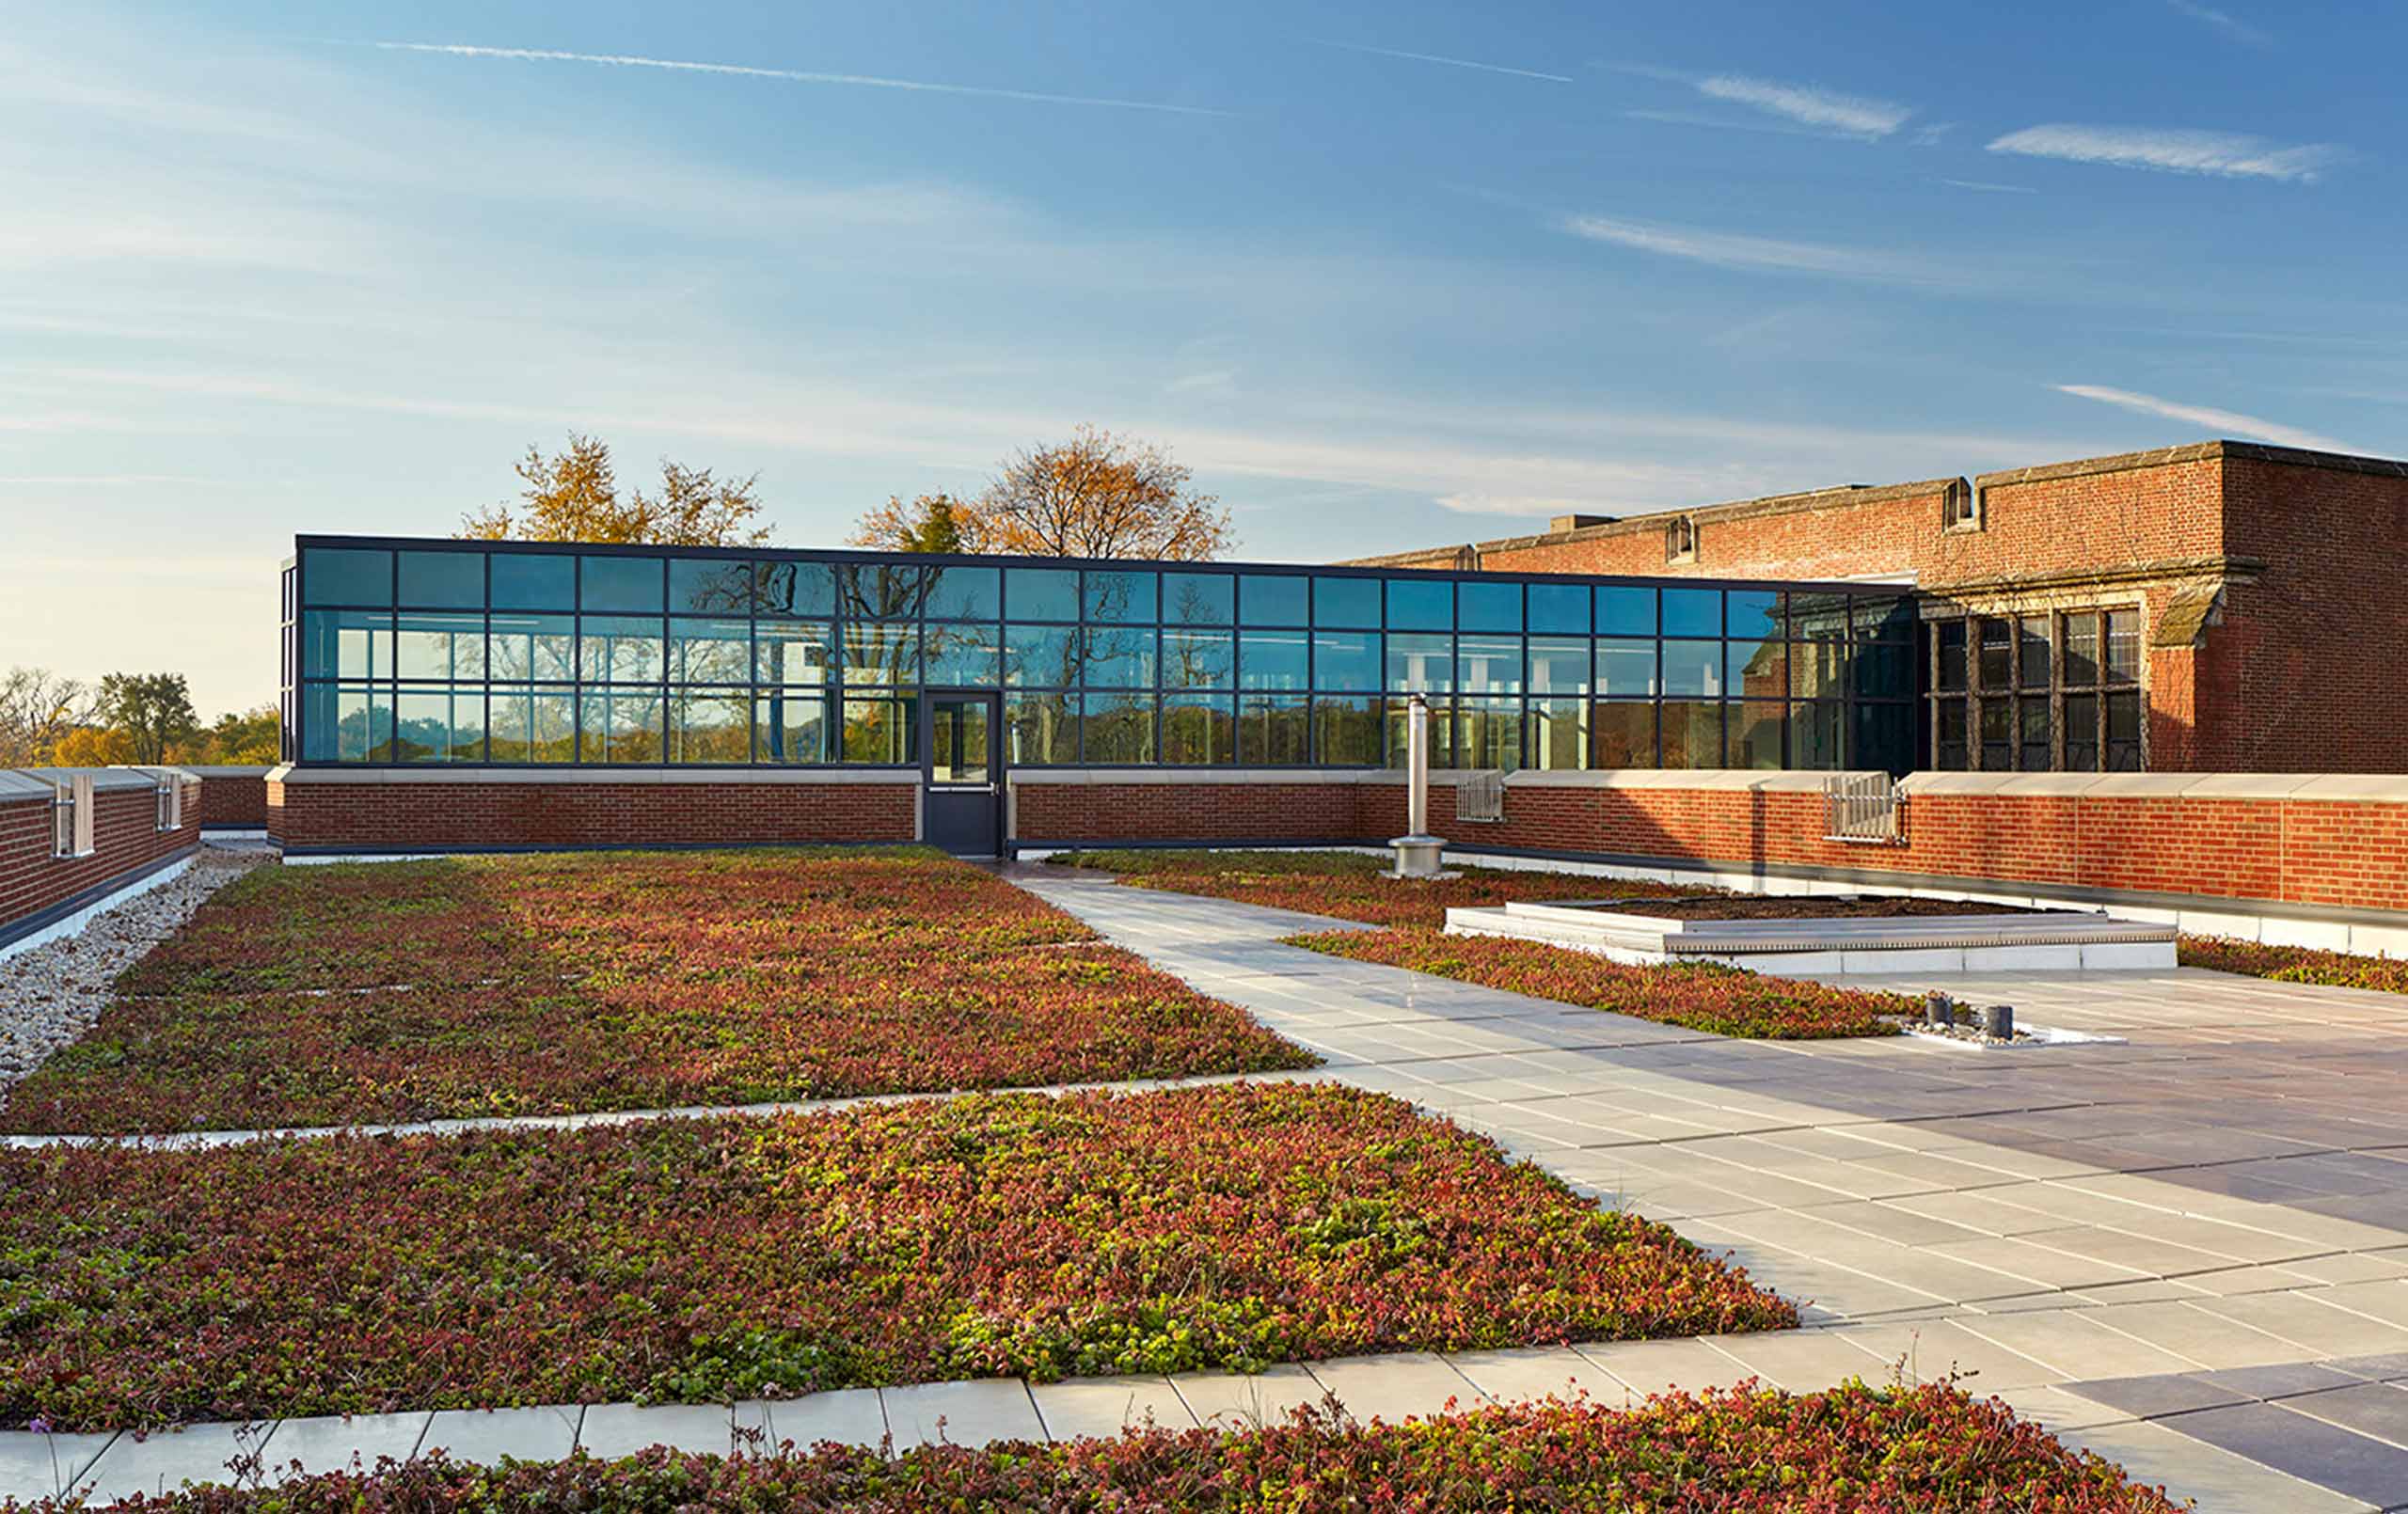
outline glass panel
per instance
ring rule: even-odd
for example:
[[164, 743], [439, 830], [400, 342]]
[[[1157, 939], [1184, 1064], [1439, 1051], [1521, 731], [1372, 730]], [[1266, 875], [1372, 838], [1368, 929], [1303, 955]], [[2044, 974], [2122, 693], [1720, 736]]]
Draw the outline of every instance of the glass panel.
[[1594, 597], [1595, 627], [1599, 635], [1654, 637], [1658, 631], [1656, 591], [1651, 588], [1617, 587], [1597, 587]]
[[672, 559], [669, 564], [669, 607], [673, 611], [721, 615], [748, 615], [752, 607], [752, 564], [741, 559]]
[[1090, 628], [1086, 630], [1083, 681], [1086, 686], [1109, 688], [1151, 688], [1156, 681], [1156, 631], [1149, 627]]
[[1085, 695], [1084, 763], [1089, 765], [1149, 764], [1155, 760], [1154, 696], [1149, 692]]
[[1579, 585], [1535, 583], [1527, 586], [1529, 631], [1541, 634], [1586, 635], [1591, 629], [1591, 590]]
[[1086, 620], [1110, 623], [1151, 623], [1157, 620], [1157, 575], [1151, 573], [1090, 571], [1085, 576], [1085, 604]]
[[1519, 632], [1523, 629], [1522, 585], [1516, 582], [1465, 581], [1457, 584], [1458, 629], [1465, 631]]
[[1857, 694], [1861, 698], [1906, 699], [1915, 694], [1912, 660], [1917, 651], [1911, 644], [1868, 643], [1856, 646], [1854, 659]]
[[1962, 691], [1968, 687], [1968, 625], [1963, 620], [1939, 622], [1935, 628], [1938, 643], [1938, 685], [1941, 691], [1953, 692]]
[[925, 682], [933, 686], [994, 686], [1000, 680], [1003, 637], [1000, 627], [990, 624], [930, 623], [925, 627]]
[[398, 554], [399, 601], [402, 606], [481, 610], [485, 607], [484, 554], [466, 551], [404, 551]]
[[566, 555], [499, 552], [489, 554], [492, 608], [497, 609], [572, 611], [576, 607], [576, 559]]
[[754, 701], [754, 749], [757, 762], [785, 764], [817, 764], [828, 760], [829, 723], [828, 700], [820, 694], [780, 693], [757, 694]]
[[579, 694], [579, 755], [581, 763], [657, 764], [664, 750], [662, 701], [659, 695], [621, 690], [580, 689]]
[[826, 685], [834, 679], [831, 627], [825, 623], [797, 622], [762, 622], [756, 626], [754, 682], [785, 688]]
[[700, 620], [676, 616], [669, 622], [671, 635], [669, 681], [674, 684], [741, 685], [750, 682], [752, 655], [749, 620]]
[[[1386, 751], [1386, 767], [1404, 770], [1409, 765], [1410, 700], [1392, 697], [1385, 702]], [[1453, 731], [1450, 702], [1443, 698], [1428, 702], [1429, 765], [1433, 771], [1451, 767], [1451, 741]]]
[[393, 603], [392, 553], [384, 550], [311, 548], [302, 551], [301, 563], [306, 606], [354, 605], [364, 607], [388, 607]]
[[750, 760], [749, 719], [750, 697], [742, 692], [681, 694], [672, 699], [669, 761], [674, 764], [741, 764]]
[[1905, 702], [1888, 703], [1861, 703], [1853, 706], [1854, 748], [1849, 763], [1857, 768], [1904, 774], [1916, 765], [1914, 729], [1911, 718], [1912, 705]]
[[1609, 696], [1654, 695], [1658, 692], [1658, 644], [1653, 640], [1624, 640], [1601, 639], [1596, 642], [1595, 686], [1597, 693]]
[[1247, 690], [1303, 690], [1307, 686], [1309, 640], [1307, 632], [1245, 632], [1239, 634], [1239, 687]]
[[[1422, 577], [1388, 579], [1386, 585], [1386, 626], [1391, 630], [1445, 631], [1454, 629], [1454, 584], [1449, 580]], [[1376, 623], [1354, 621], [1337, 623]]]
[[305, 676], [313, 678], [335, 677], [364, 679], [389, 678], [394, 670], [393, 616], [390, 612], [311, 610], [302, 615], [302, 670]]
[[1372, 694], [1345, 696], [1317, 696], [1312, 704], [1314, 761], [1324, 765], [1377, 766], [1381, 760], [1381, 733], [1380, 700]]
[[394, 740], [394, 759], [405, 762], [483, 762], [485, 756], [483, 735], [483, 690], [402, 689], [398, 699]]
[[1315, 577], [1312, 581], [1314, 624], [1318, 627], [1349, 627], [1377, 629], [1381, 623], [1381, 584], [1376, 578]]
[[1836, 702], [1799, 702], [1791, 707], [1791, 740], [1790, 765], [1799, 769], [1834, 770], [1844, 767], [1843, 721], [1846, 705]]
[[499, 680], [571, 683], [575, 676], [575, 623], [571, 615], [495, 614], [491, 617], [489, 648], [492, 676]]
[[908, 764], [917, 761], [914, 726], [919, 703], [917, 696], [847, 696], [843, 702], [843, 718], [840, 734], [840, 760], [847, 763], [888, 765]]
[[[839, 623], [843, 643], [843, 677], [848, 686], [885, 685], [908, 685], [919, 683], [919, 632], [913, 624], [846, 621]], [[848, 757], [848, 761], [884, 761], [892, 759], [858, 759]], [[848, 701], [847, 718], [848, 729], [852, 718]]]
[[1307, 700], [1301, 696], [1251, 694], [1241, 696], [1237, 735], [1238, 763], [1247, 765], [1287, 765], [1307, 763], [1309, 713]]
[[1914, 639], [1917, 623], [1914, 601], [1904, 597], [1858, 597], [1853, 607], [1858, 640], [1874, 639], [1904, 642]]
[[986, 785], [992, 782], [990, 715], [990, 701], [938, 698], [929, 702], [929, 781], [936, 784]]
[[573, 694], [524, 688], [494, 688], [490, 693], [490, 758], [495, 763], [569, 763], [575, 758], [575, 702]]
[[1376, 633], [1316, 632], [1314, 639], [1314, 686], [1317, 689], [1372, 690], [1381, 686], [1381, 639]]
[[1011, 568], [1006, 574], [1006, 618], [1014, 621], [1073, 622], [1079, 619], [1079, 596], [1078, 575], [1076, 570]]
[[1780, 640], [1734, 640], [1725, 643], [1724, 692], [1744, 697], [1780, 699], [1789, 693], [1783, 647]]
[[1785, 635], [1785, 618], [1782, 596], [1778, 591], [1735, 589], [1726, 592], [1727, 635], [1735, 639], [1780, 639]]
[[2106, 719], [2107, 723], [2106, 769], [2112, 772], [2135, 772], [2143, 770], [2141, 702], [2138, 693], [2116, 693], [2106, 696]]
[[1075, 686], [1079, 680], [1080, 655], [1080, 631], [1069, 626], [1027, 626], [1007, 624], [1004, 634], [1005, 682], [1008, 685], [1051, 687]]
[[2019, 657], [2020, 682], [2026, 689], [2047, 689], [2051, 681], [2052, 649], [2048, 616], [2024, 618], [2019, 624]]
[[1839, 699], [1846, 692], [1852, 648], [1845, 641], [1818, 640], [1793, 642], [1788, 649], [1792, 696], [1803, 699]]
[[339, 688], [322, 685], [307, 689], [309, 746], [311, 760], [380, 763], [393, 760], [393, 706], [391, 694], [383, 688]]
[[1720, 637], [1723, 633], [1721, 591], [1717, 590], [1667, 589], [1662, 591], [1663, 634], [1670, 636]]
[[399, 616], [395, 660], [400, 678], [434, 681], [482, 681], [484, 677], [485, 648], [484, 617], [481, 614], [450, 615], [405, 613]]
[[1784, 765], [1784, 736], [1788, 705], [1773, 701], [1749, 701], [1729, 706], [1729, 736], [1728, 765], [1735, 768], [1760, 769], [1779, 769]]
[[1846, 641], [1851, 637], [1848, 596], [1831, 592], [1794, 591], [1787, 595], [1790, 634], [1793, 639], [1821, 641]]
[[2106, 681], [2113, 683], [2131, 683], [2138, 680], [2140, 669], [2140, 613], [2134, 609], [2108, 611], [2105, 618]]
[[1980, 701], [1978, 710], [1978, 728], [1980, 738], [1980, 768], [1985, 771], [2005, 771], [2011, 768], [2015, 732], [2013, 702], [2008, 699], [1993, 698]]
[[1078, 763], [1077, 725], [1070, 713], [1070, 696], [1053, 693], [1010, 695], [1005, 701], [1005, 734], [1008, 765], [1054, 765]]
[[1163, 576], [1163, 619], [1165, 623], [1225, 626], [1234, 623], [1236, 578], [1232, 575], [1217, 573], [1169, 573]]
[[1523, 645], [1519, 636], [1482, 636], [1464, 635], [1457, 639], [1457, 689], [1469, 694], [1519, 694], [1523, 670]]
[[1239, 592], [1240, 624], [1253, 626], [1302, 626], [1307, 623], [1309, 580], [1300, 576], [1257, 575], [1241, 575]]
[[1163, 762], [1179, 765], [1202, 765], [1230, 763], [1235, 753], [1235, 701], [1229, 696], [1179, 694], [1164, 696], [1162, 710]]
[[1586, 638], [1552, 639], [1533, 637], [1528, 644], [1528, 687], [1532, 695], [1585, 697], [1591, 690], [1592, 680], [1592, 642]]
[[2066, 615], [2063, 679], [2068, 685], [2088, 686], [2099, 682], [2100, 645], [2099, 617], [2094, 612]]
[[1964, 701], [1952, 699], [1936, 702], [1934, 706], [1935, 716], [1934, 748], [1936, 765], [1942, 770], [1963, 770], [1969, 766], [1970, 715]]
[[885, 563], [846, 563], [837, 565], [836, 585], [840, 619], [907, 620], [920, 614], [926, 588], [926, 576], [922, 565]]
[[1453, 658], [1452, 638], [1446, 635], [1391, 634], [1386, 639], [1385, 686], [1390, 690], [1446, 692], [1450, 688]]
[[2014, 626], [2010, 621], [1986, 617], [1979, 623], [1978, 676], [1980, 688], [1986, 691], [2006, 690], [2013, 688]]
[[1592, 705], [1592, 766], [1599, 769], [1655, 768], [1657, 755], [1656, 705], [1647, 701], [1598, 701]]
[[580, 559], [579, 607], [580, 610], [624, 613], [660, 613], [664, 608], [664, 559], [589, 555]]
[[660, 681], [663, 670], [663, 625], [657, 619], [583, 616], [578, 620], [580, 680], [584, 682], [653, 683]]
[[1001, 570], [992, 567], [958, 567], [928, 568], [926, 614], [932, 619], [984, 621], [1001, 620]]
[[829, 563], [773, 560], [757, 561], [754, 566], [754, 590], [757, 613], [762, 615], [826, 618], [835, 614], [834, 567]]
[[1455, 705], [1457, 765], [1464, 768], [1515, 770], [1521, 766], [1522, 706], [1518, 699], [1460, 699]]
[[1589, 760], [1588, 701], [1576, 699], [1533, 699], [1530, 703], [1529, 763], [1538, 769], [1584, 769]]
[[1713, 768], [1722, 765], [1722, 705], [1717, 701], [1667, 701], [1662, 707], [1661, 766], [1667, 768]]
[[1228, 631], [1164, 630], [1162, 644], [1164, 686], [1174, 688], [1225, 689], [1235, 687], [1235, 637]]
[[1664, 692], [1675, 696], [1719, 696], [1723, 690], [1722, 643], [1719, 641], [1666, 639], [1662, 645]]
[[2019, 766], [2025, 771], [2046, 771], [2053, 766], [2050, 707], [2046, 697], [2022, 699], [2019, 704]]

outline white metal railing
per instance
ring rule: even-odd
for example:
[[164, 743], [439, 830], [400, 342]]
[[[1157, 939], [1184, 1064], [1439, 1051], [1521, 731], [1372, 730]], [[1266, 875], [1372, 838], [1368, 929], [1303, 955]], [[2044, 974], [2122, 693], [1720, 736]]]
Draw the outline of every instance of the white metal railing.
[[54, 856], [61, 860], [91, 856], [95, 850], [96, 807], [93, 780], [87, 773], [73, 775], [69, 785], [56, 790], [54, 796]]
[[185, 799], [183, 780], [176, 775], [160, 778], [154, 789], [156, 829], [164, 833], [182, 828]]
[[1826, 840], [1844, 843], [1894, 844], [1903, 843], [1901, 819], [1905, 797], [1887, 773], [1832, 774], [1825, 779]]
[[1504, 774], [1502, 770], [1479, 770], [1465, 773], [1457, 784], [1455, 816], [1459, 821], [1480, 822], [1502, 822], [1505, 797]]

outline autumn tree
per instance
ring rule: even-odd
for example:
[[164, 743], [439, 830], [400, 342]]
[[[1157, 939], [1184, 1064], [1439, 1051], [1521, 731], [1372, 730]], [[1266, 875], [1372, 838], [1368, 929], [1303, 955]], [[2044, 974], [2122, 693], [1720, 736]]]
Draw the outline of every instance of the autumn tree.
[[721, 481], [705, 468], [691, 468], [663, 457], [659, 492], [649, 495], [636, 487], [621, 493], [608, 443], [572, 432], [565, 449], [548, 457], [533, 445], [515, 467], [524, 485], [517, 509], [506, 502], [465, 517], [460, 536], [468, 539], [722, 546], [760, 544], [769, 537], [770, 528], [754, 523], [761, 508], [754, 495], [758, 475]]
[[140, 760], [133, 734], [120, 727], [84, 725], [68, 732], [53, 748], [47, 765], [65, 767], [96, 767], [136, 764]]
[[1082, 424], [1068, 442], [1024, 449], [1007, 461], [977, 503], [966, 534], [980, 551], [1046, 556], [1206, 560], [1235, 545], [1228, 514], [1212, 496], [1193, 490], [1191, 469], [1175, 462], [1164, 449]]
[[199, 725], [184, 675], [168, 673], [140, 674], [112, 673], [102, 679], [93, 704], [93, 717], [102, 726], [124, 732], [130, 740], [133, 756], [124, 760], [145, 765], [163, 764], [170, 746], [190, 736]]
[[958, 553], [973, 550], [965, 542], [963, 523], [975, 508], [946, 494], [922, 495], [907, 505], [895, 497], [865, 514], [848, 541], [850, 544], [900, 553]]
[[80, 723], [89, 692], [81, 683], [38, 668], [15, 667], [0, 677], [0, 767], [45, 766], [55, 763], [54, 749]]
[[246, 711], [224, 713], [213, 725], [198, 730], [170, 749], [169, 761], [198, 765], [273, 765], [280, 761], [280, 716], [277, 706], [271, 702]]

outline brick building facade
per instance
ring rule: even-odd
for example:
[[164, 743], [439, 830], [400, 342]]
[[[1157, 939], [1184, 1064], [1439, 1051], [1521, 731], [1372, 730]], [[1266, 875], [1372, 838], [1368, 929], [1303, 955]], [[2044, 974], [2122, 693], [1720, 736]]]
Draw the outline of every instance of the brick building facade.
[[1367, 565], [1481, 571], [1897, 580], [1920, 591], [1925, 662], [1921, 765], [1939, 768], [2256, 772], [2408, 772], [2408, 686], [2392, 674], [2384, 650], [2408, 646], [2408, 464], [2222, 440], [2166, 449], [1879, 487], [1848, 487], [1616, 519], [1562, 517], [1545, 533], [1364, 559]]

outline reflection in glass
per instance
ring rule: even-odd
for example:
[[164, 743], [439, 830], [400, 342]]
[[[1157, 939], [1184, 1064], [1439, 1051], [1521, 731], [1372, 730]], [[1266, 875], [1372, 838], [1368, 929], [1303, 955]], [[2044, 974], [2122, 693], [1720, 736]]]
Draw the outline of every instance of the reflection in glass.
[[1754, 698], [1782, 699], [1788, 691], [1783, 643], [1778, 639], [1762, 640], [1733, 640], [1726, 643], [1724, 682], [1725, 694]]
[[1381, 625], [1380, 583], [1375, 578], [1323, 577], [1313, 579], [1313, 619], [1315, 626], [1376, 629]]
[[1659, 691], [1657, 641], [1599, 639], [1596, 643], [1596, 692], [1612, 697], [1653, 695]]
[[578, 697], [579, 760], [586, 763], [657, 764], [664, 750], [662, 700], [657, 694], [620, 689], [581, 688]]
[[406, 607], [452, 608], [482, 610], [485, 605], [485, 554], [470, 551], [403, 551], [398, 554], [399, 604]]
[[1735, 768], [1780, 769], [1783, 765], [1788, 705], [1781, 702], [1751, 700], [1731, 705], [1727, 713], [1731, 724], [1728, 765]]
[[753, 603], [752, 564], [742, 559], [672, 559], [669, 567], [669, 607], [675, 612], [728, 616], [751, 614]]
[[652, 618], [588, 616], [578, 618], [580, 680], [585, 682], [635, 683], [658, 683], [661, 679], [663, 668], [662, 622]]
[[483, 762], [483, 692], [403, 688], [398, 698], [394, 734], [394, 758], [404, 762]]
[[1308, 705], [1303, 696], [1279, 694], [1246, 694], [1240, 698], [1237, 738], [1238, 763], [1245, 765], [1286, 765], [1305, 764], [1308, 759]]
[[489, 693], [490, 761], [510, 764], [561, 764], [573, 762], [576, 752], [575, 698], [570, 692], [497, 686]]
[[[1452, 759], [1454, 726], [1450, 702], [1447, 698], [1428, 699], [1428, 722], [1429, 764], [1433, 771], [1455, 766]], [[1385, 702], [1386, 748], [1386, 766], [1392, 769], [1404, 769], [1409, 764], [1410, 700], [1392, 696]]]
[[1583, 636], [1590, 632], [1592, 621], [1590, 587], [1575, 584], [1533, 583], [1527, 588], [1529, 631], [1537, 634]]
[[775, 692], [757, 695], [754, 701], [754, 749], [756, 761], [779, 764], [816, 764], [829, 760], [829, 700], [822, 694]]
[[1529, 689], [1533, 696], [1575, 697], [1588, 695], [1592, 685], [1592, 644], [1587, 638], [1553, 639], [1532, 637], [1528, 644]]
[[1151, 623], [1157, 620], [1157, 576], [1151, 573], [1091, 570], [1085, 574], [1085, 603], [1087, 621], [1109, 623]]
[[742, 691], [679, 694], [671, 700], [670, 762], [682, 764], [739, 764], [749, 761], [749, 699]]
[[2064, 700], [2064, 736], [2065, 763], [2067, 770], [2097, 772], [2100, 767], [2099, 720], [2100, 717], [2099, 698], [2095, 694], [2067, 694]]
[[1131, 692], [1084, 695], [1084, 762], [1088, 765], [1149, 764], [1155, 760], [1154, 697], [1149, 693]]
[[1663, 688], [1668, 696], [1719, 696], [1723, 691], [1722, 642], [1703, 640], [1668, 639], [1661, 644]]
[[1162, 620], [1167, 624], [1228, 626], [1235, 623], [1235, 576], [1224, 573], [1171, 573], [1163, 575]]
[[313, 610], [303, 613], [301, 623], [303, 674], [312, 678], [334, 677], [363, 680], [391, 677], [394, 667], [393, 616], [390, 611]]
[[657, 558], [588, 555], [579, 560], [579, 608], [588, 611], [634, 614], [658, 614], [664, 609], [664, 561]]
[[398, 617], [395, 665], [401, 679], [441, 682], [478, 681], [484, 677], [484, 617], [481, 614], [433, 614], [406, 612]]
[[1070, 696], [1057, 693], [1026, 693], [1008, 695], [1005, 702], [1005, 733], [1006, 743], [1006, 765], [1055, 765], [1075, 764], [1079, 761], [1077, 725], [1071, 715]]
[[825, 685], [833, 681], [833, 660], [830, 626], [823, 622], [759, 622], [755, 645], [755, 683], [787, 688]]
[[1465, 581], [1457, 584], [1457, 629], [1467, 632], [1520, 632], [1523, 628], [1522, 584], [1510, 581]]
[[1523, 650], [1520, 637], [1478, 636], [1466, 634], [1458, 638], [1456, 689], [1466, 694], [1519, 694], [1523, 669]]
[[985, 698], [939, 698], [929, 701], [929, 781], [933, 784], [981, 786], [991, 783], [993, 771], [990, 729], [990, 701]]
[[1314, 654], [1313, 673], [1315, 688], [1333, 690], [1372, 690], [1380, 687], [1381, 672], [1380, 637], [1375, 633], [1319, 631], [1313, 638]]
[[[1387, 603], [1386, 624], [1391, 631], [1448, 631], [1455, 628], [1453, 582], [1421, 576], [1387, 579]], [[1370, 622], [1354, 621], [1338, 623], [1378, 624], [1376, 619]], [[1324, 616], [1321, 623], [1330, 623]]]
[[[848, 686], [883, 685], [898, 686], [919, 683], [919, 639], [917, 627], [910, 623], [885, 623], [848, 621], [839, 623], [843, 642], [843, 677]], [[847, 719], [850, 721], [849, 701]]]
[[832, 564], [764, 560], [755, 564], [754, 591], [759, 613], [771, 616], [815, 618], [832, 617], [837, 607]]
[[682, 617], [671, 619], [669, 682], [675, 684], [739, 685], [748, 682], [753, 660], [751, 638], [752, 622], [745, 620], [704, 620]]
[[1594, 591], [1595, 629], [1600, 636], [1654, 637], [1657, 632], [1656, 591], [1651, 588], [1600, 586]]
[[953, 566], [928, 569], [926, 613], [930, 619], [992, 621], [1001, 620], [1001, 570], [990, 567]]
[[1532, 699], [1529, 705], [1531, 729], [1529, 744], [1530, 766], [1545, 770], [1578, 770], [1586, 767], [1590, 762], [1589, 702], [1581, 698]]
[[925, 681], [931, 686], [993, 686], [999, 682], [1002, 661], [1002, 634], [998, 625], [930, 622], [925, 628]]
[[[1846, 695], [1851, 662], [1851, 645], [1842, 639], [1791, 642], [1788, 653], [1792, 695], [1803, 699], [1840, 699]], [[1910, 649], [1866, 648], [1866, 653], [1894, 651], [1903, 668], [1904, 656]]]
[[1074, 627], [1006, 625], [1004, 635], [1004, 665], [1006, 685], [1048, 687], [1070, 687], [1078, 685], [1080, 666], [1080, 632]]
[[1236, 646], [1234, 635], [1226, 631], [1198, 631], [1164, 630], [1162, 642], [1163, 684], [1168, 689], [1227, 689], [1235, 687]]
[[1229, 695], [1165, 694], [1162, 707], [1162, 743], [1164, 763], [1178, 765], [1223, 765], [1233, 760], [1235, 744], [1235, 701]]
[[1012, 568], [1006, 575], [1006, 619], [1014, 621], [1077, 622], [1080, 600], [1077, 570]]
[[917, 564], [838, 564], [836, 585], [840, 618], [870, 620], [907, 620], [920, 614], [927, 583], [925, 567]]
[[1456, 731], [1454, 765], [1470, 769], [1515, 770], [1521, 766], [1522, 708], [1518, 699], [1464, 698], [1456, 700], [1454, 709]]
[[1351, 766], [1377, 766], [1381, 760], [1381, 734], [1380, 700], [1375, 694], [1318, 695], [1313, 702], [1313, 762], [1327, 765]]
[[1386, 638], [1385, 686], [1391, 691], [1448, 692], [1451, 688], [1453, 670], [1453, 638], [1445, 635], [1390, 633]]
[[1239, 687], [1244, 690], [1280, 690], [1302, 691], [1307, 686], [1309, 636], [1303, 631], [1271, 632], [1244, 631], [1239, 637]]
[[1310, 580], [1301, 576], [1247, 574], [1240, 576], [1239, 595], [1240, 624], [1253, 626], [1303, 626], [1308, 623], [1308, 595]]
[[1666, 589], [1662, 591], [1662, 629], [1665, 636], [1719, 637], [1723, 634], [1722, 593], [1719, 590]]
[[1791, 742], [1789, 763], [1795, 768], [1836, 771], [1846, 765], [1843, 743], [1845, 704], [1835, 701], [1796, 703], [1791, 706]]
[[308, 606], [390, 607], [393, 602], [393, 563], [391, 552], [380, 550], [310, 547], [300, 554], [305, 600]]
[[839, 740], [842, 762], [896, 765], [917, 761], [914, 726], [919, 702], [916, 696], [855, 696], [848, 693], [845, 698]]
[[1156, 681], [1156, 631], [1150, 627], [1090, 627], [1086, 630], [1083, 680], [1086, 686], [1104, 688], [1151, 688]]
[[1668, 769], [1692, 769], [1718, 768], [1723, 765], [1722, 740], [1722, 705], [1718, 701], [1666, 701], [1662, 706], [1659, 765]]
[[499, 552], [490, 555], [491, 607], [496, 610], [571, 611], [576, 607], [576, 559], [565, 555]]

